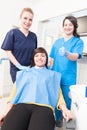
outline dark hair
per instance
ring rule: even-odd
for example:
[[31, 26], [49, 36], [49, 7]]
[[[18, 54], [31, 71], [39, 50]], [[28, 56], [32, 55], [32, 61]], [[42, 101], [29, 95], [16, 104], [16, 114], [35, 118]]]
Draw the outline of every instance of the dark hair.
[[80, 36], [77, 32], [78, 25], [76, 17], [72, 16], [66, 16], [63, 21], [63, 25], [64, 27], [64, 23], [67, 18], [73, 25], [74, 27], [73, 35], [77, 37], [81, 37]]
[[39, 47], [35, 49], [33, 53], [31, 63], [30, 67], [31, 67], [35, 66], [34, 57], [37, 53], [45, 53], [46, 57], [46, 61], [45, 65], [47, 69], [48, 59], [48, 55], [46, 50], [42, 47]]

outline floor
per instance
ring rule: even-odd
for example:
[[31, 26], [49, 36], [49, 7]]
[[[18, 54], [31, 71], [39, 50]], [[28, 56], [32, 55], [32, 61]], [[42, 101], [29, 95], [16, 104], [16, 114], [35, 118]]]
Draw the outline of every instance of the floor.
[[56, 130], [66, 130], [66, 127], [64, 125], [62, 128], [58, 128], [57, 126]]

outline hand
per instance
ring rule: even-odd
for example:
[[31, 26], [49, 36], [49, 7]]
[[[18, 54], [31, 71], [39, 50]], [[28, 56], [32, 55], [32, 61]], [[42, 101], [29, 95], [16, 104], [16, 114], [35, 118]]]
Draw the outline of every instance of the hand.
[[59, 54], [60, 56], [64, 56], [66, 51], [64, 46], [63, 45], [60, 49], [59, 47]]
[[29, 67], [21, 65], [22, 64], [17, 64], [16, 67], [21, 70], [25, 70], [23, 69], [27, 70]]
[[74, 116], [71, 110], [70, 110], [66, 108], [62, 110], [63, 116], [66, 120], [67, 121], [68, 121], [74, 118]]
[[1, 115], [3, 116], [0, 116], [0, 127], [2, 125], [5, 117], [5, 115]]
[[60, 49], [59, 47], [59, 55], [62, 56], [67, 56], [71, 53], [68, 51], [67, 52], [64, 46], [63, 45]]

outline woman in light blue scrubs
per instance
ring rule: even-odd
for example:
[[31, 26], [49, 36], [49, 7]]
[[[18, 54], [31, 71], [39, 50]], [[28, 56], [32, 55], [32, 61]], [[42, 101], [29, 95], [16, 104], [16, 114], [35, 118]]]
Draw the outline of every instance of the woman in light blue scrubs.
[[[61, 81], [61, 86], [62, 92], [68, 108], [70, 109], [71, 107], [71, 99], [69, 97], [69, 93], [70, 89], [69, 91], [70, 86], [76, 84], [77, 72], [77, 59], [80, 59], [82, 57], [83, 47], [83, 42], [80, 38], [80, 37], [77, 32], [78, 25], [77, 23], [77, 19], [73, 16], [67, 16], [63, 21], [64, 37], [57, 39], [53, 45], [50, 53], [50, 65], [52, 69], [56, 71], [61, 73], [62, 74]], [[62, 117], [60, 112], [56, 109], [55, 108], [56, 114], [56, 118], [57, 126], [61, 127], [62, 125]]]

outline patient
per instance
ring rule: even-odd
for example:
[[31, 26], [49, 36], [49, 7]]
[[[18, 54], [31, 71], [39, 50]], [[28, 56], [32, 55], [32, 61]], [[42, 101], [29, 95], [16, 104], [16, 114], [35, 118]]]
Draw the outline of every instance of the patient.
[[47, 53], [45, 49], [41, 47], [40, 47], [36, 49], [35, 50], [33, 54], [31, 66], [25, 69], [18, 72], [17, 71], [16, 81], [14, 85], [13, 89], [9, 97], [8, 102], [7, 108], [3, 115], [0, 118], [1, 130], [54, 130], [55, 126], [55, 115], [54, 110], [56, 106], [61, 112], [62, 110], [63, 117], [68, 121], [73, 118], [73, 115], [71, 111], [66, 108], [66, 105], [61, 92], [60, 87], [61, 74], [57, 72], [50, 70], [47, 67], [48, 61], [48, 57]]

